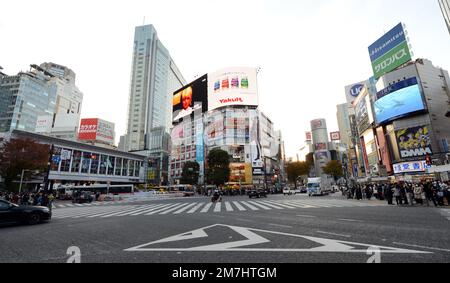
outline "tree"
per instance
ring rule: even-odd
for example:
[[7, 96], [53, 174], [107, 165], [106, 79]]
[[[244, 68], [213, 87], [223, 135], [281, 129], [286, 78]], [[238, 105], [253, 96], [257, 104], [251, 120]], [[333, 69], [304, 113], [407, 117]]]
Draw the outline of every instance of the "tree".
[[183, 168], [182, 174], [181, 181], [182, 184], [191, 185], [196, 185], [198, 184], [200, 165], [196, 162], [186, 162]]
[[11, 190], [12, 181], [19, 179], [22, 172], [22, 170], [35, 170], [46, 171], [50, 152], [49, 151], [49, 145], [41, 144], [31, 139], [12, 139], [4, 143], [0, 150], [0, 174], [3, 178], [7, 189]]
[[219, 149], [214, 149], [209, 152], [207, 159], [207, 182], [214, 185], [219, 186], [223, 185], [229, 181], [230, 175], [230, 168], [229, 166], [230, 162], [230, 158], [227, 152]]
[[323, 166], [323, 172], [328, 175], [332, 176], [335, 180], [336, 182], [338, 177], [343, 177], [343, 171], [341, 162], [336, 160], [331, 160], [333, 161], [328, 162], [324, 168]]
[[300, 176], [303, 176], [308, 175], [309, 171], [309, 164], [306, 162], [295, 162], [288, 164], [287, 167], [288, 180], [295, 185], [295, 188], [297, 188], [297, 181]]

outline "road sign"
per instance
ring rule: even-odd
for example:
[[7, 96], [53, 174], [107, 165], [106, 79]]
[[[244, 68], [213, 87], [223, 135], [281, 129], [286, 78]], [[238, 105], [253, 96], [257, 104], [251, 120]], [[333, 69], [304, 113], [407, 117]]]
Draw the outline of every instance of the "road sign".
[[[127, 249], [124, 251], [135, 252], [239, 252], [318, 252], [322, 253], [326, 252], [343, 253], [362, 253], [367, 254], [368, 250], [376, 248], [382, 253], [399, 254], [429, 254], [430, 252], [367, 244], [307, 236], [257, 229], [217, 224], [165, 238]], [[268, 239], [266, 235], [275, 235], [277, 240], [276, 243], [285, 243], [279, 240], [281, 236], [299, 239], [297, 248], [287, 247], [283, 248], [275, 247], [270, 247], [274, 242]], [[243, 239], [245, 240], [233, 241], [226, 241], [220, 240], [216, 243], [212, 244], [204, 245], [207, 237], [209, 243], [213, 242], [213, 229], [219, 229], [222, 236], [225, 231], [232, 232], [238, 237], [230, 237]], [[189, 244], [187, 247], [180, 248], [187, 239]], [[198, 245], [194, 244], [194, 239], [198, 239]], [[263, 247], [262, 244], [267, 244], [267, 247]], [[284, 241], [288, 243], [291, 241]]]

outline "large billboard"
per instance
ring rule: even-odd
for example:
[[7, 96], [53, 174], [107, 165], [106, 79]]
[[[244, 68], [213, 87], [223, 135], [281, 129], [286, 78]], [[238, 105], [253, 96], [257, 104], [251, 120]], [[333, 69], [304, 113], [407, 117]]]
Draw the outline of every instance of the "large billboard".
[[172, 102], [173, 108], [173, 120], [174, 122], [178, 121], [183, 118], [190, 115], [196, 111], [201, 110], [203, 114], [204, 112], [208, 111], [208, 96], [207, 92], [208, 84], [208, 77], [209, 76], [205, 75], [186, 86], [175, 92], [173, 98]]
[[79, 140], [88, 141], [95, 141], [97, 133], [98, 119], [96, 118], [88, 119], [82, 119], [80, 123], [79, 135], [78, 138]]
[[410, 61], [412, 58], [405, 32], [402, 23], [400, 23], [384, 35], [370, 46], [369, 47], [369, 53], [375, 78], [377, 79], [383, 75]]
[[228, 68], [209, 74], [208, 75], [208, 110], [212, 110], [226, 106], [239, 105], [258, 106], [257, 72], [255, 68], [234, 67], [236, 68]]
[[380, 124], [394, 120], [415, 112], [425, 110], [425, 105], [422, 98], [421, 91], [416, 78], [411, 78], [395, 84], [377, 93], [377, 100], [374, 104], [376, 122]]
[[393, 165], [394, 170], [394, 174], [414, 173], [423, 172], [427, 169], [427, 166], [425, 161], [417, 161], [415, 162], [408, 162], [396, 164]]
[[84, 141], [100, 141], [105, 142], [109, 144], [114, 144], [115, 137], [114, 124], [97, 118], [91, 118], [87, 119], [82, 119], [80, 124], [80, 128], [79, 132], [78, 139]]
[[429, 133], [429, 128], [426, 126], [417, 127], [404, 129], [396, 131], [397, 142], [399, 147], [401, 159], [404, 160], [416, 159], [418, 158], [423, 160], [427, 155], [432, 156], [433, 154], [431, 144], [431, 139]]

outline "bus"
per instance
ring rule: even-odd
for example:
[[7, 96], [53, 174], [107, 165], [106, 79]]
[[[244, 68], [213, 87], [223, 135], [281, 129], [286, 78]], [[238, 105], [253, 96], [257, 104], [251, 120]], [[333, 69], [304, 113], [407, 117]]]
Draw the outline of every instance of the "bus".
[[94, 194], [111, 194], [113, 195], [132, 194], [135, 192], [133, 184], [118, 185], [98, 184], [94, 184], [96, 185], [84, 186], [64, 185], [60, 186], [56, 189], [58, 194], [58, 198], [62, 200], [72, 199], [74, 194], [74, 193], [87, 192]]
[[170, 192], [181, 193], [183, 193], [183, 196], [186, 197], [194, 196], [195, 194], [195, 190], [194, 186], [190, 185], [172, 185], [174, 186], [170, 186]]

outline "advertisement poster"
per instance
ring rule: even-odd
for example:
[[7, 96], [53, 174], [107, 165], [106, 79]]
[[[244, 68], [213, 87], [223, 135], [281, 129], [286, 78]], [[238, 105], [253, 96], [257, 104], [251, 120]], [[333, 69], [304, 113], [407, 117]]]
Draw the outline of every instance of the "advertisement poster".
[[327, 150], [327, 144], [325, 143], [318, 143], [316, 144], [315, 145], [315, 151], [320, 151]]
[[431, 146], [431, 139], [429, 133], [429, 128], [426, 126], [404, 129], [396, 131], [397, 142], [400, 150], [400, 155], [402, 159], [423, 158], [427, 156], [427, 155], [432, 156], [433, 154]]
[[219, 108], [232, 105], [241, 105], [258, 106], [258, 100], [257, 77], [257, 72], [255, 68], [249, 68], [238, 67], [234, 68], [223, 69], [214, 73], [208, 74], [208, 110], [210, 111]]
[[340, 136], [340, 132], [334, 132], [330, 133], [331, 142], [332, 141], [338, 141], [342, 138]]
[[310, 132], [306, 132], [306, 139], [307, 143], [308, 141], [312, 141], [312, 133]]
[[111, 144], [113, 144], [115, 140], [115, 133], [114, 129], [115, 125], [112, 123], [99, 119], [98, 120], [98, 124], [97, 129], [96, 140], [105, 142]]
[[90, 141], [92, 141], [96, 140], [97, 134], [98, 120], [100, 119], [82, 119], [80, 125], [79, 136], [79, 140]]
[[207, 75], [205, 75], [190, 84], [179, 90], [175, 92], [172, 100], [173, 108], [173, 120], [174, 122], [178, 121], [183, 118], [190, 115], [196, 111], [200, 109], [203, 113], [208, 111], [208, 97], [207, 92], [208, 82]]
[[374, 74], [376, 79], [389, 72], [412, 59], [404, 29], [402, 23], [400, 23], [385, 34], [368, 48]]

